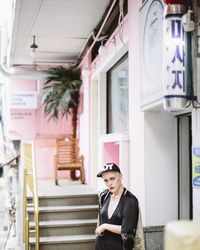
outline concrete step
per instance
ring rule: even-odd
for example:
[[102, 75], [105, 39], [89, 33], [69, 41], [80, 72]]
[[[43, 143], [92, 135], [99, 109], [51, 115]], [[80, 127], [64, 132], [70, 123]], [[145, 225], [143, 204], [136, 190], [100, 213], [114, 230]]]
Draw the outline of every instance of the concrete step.
[[[77, 205], [96, 205], [98, 202], [98, 198], [97, 194], [71, 194], [73, 195], [67, 194], [69, 195], [51, 196], [40, 196], [39, 199], [39, 206], [43, 207], [50, 206], [60, 206]], [[32, 203], [32, 198], [30, 197], [28, 197], [27, 201], [28, 203]]]
[[[78, 205], [74, 206], [70, 205], [72, 206], [58, 206], [40, 207], [39, 210], [39, 215], [40, 221], [48, 221], [57, 220], [76, 219], [96, 219], [98, 215], [98, 205]], [[30, 220], [33, 221], [33, 208], [29, 208], [29, 212]]]
[[[56, 186], [53, 182], [42, 181], [39, 190], [39, 203], [40, 235], [40, 250], [93, 250], [94, 248], [95, 235], [94, 234], [97, 223], [98, 211], [98, 196], [95, 190], [87, 186], [72, 182], [67, 184], [60, 182], [60, 186]], [[35, 250], [34, 233], [30, 233], [30, 249]], [[32, 230], [34, 226], [33, 217], [33, 209], [29, 208], [29, 213], [31, 220], [30, 226]], [[28, 203], [31, 203], [31, 197], [28, 198]]]
[[[78, 219], [80, 220], [72, 220], [46, 221], [42, 221], [39, 223], [40, 231], [40, 236], [56, 236], [69, 235], [94, 234], [97, 223], [97, 219], [87, 219], [83, 220]], [[32, 221], [30, 224], [30, 228], [32, 229], [34, 228], [34, 224]], [[31, 233], [31, 237], [35, 236], [33, 235], [35, 234]]]
[[[95, 235], [70, 235], [68, 236], [40, 237], [40, 250], [93, 250], [94, 248]], [[33, 238], [30, 238], [30, 250], [35, 250], [35, 242]]]

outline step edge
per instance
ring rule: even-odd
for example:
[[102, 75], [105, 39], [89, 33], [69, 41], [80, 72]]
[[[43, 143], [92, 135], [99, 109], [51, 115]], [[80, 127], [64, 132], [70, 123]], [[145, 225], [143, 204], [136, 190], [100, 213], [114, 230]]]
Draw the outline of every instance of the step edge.
[[[73, 243], [88, 242], [93, 242], [95, 240], [96, 236], [92, 234], [90, 235], [76, 235], [76, 238], [73, 239], [73, 235], [61, 236], [54, 236], [40, 237], [40, 244], [56, 244], [69, 243]], [[35, 238], [30, 237], [30, 245], [35, 245]], [[81, 236], [78, 240], [78, 237], [77, 236]]]
[[[41, 199], [56, 199], [65, 198], [69, 198], [76, 197], [74, 198], [81, 197], [79, 198], [86, 197], [96, 197], [96, 198], [98, 197], [98, 193], [87, 193], [83, 194], [70, 194], [58, 195], [60, 194], [51, 195], [47, 196], [49, 195], [38, 195], [38, 198]], [[32, 199], [33, 197], [28, 195], [27, 198], [28, 199]]]
[[[61, 226], [60, 227], [66, 226], [65, 227], [75, 226], [79, 227], [77, 226], [92, 225], [96, 225], [97, 223], [97, 219], [92, 219], [84, 220], [78, 219], [80, 220], [57, 220], [53, 221], [55, 220], [49, 221], [41, 221], [39, 224], [39, 226], [42, 228], [57, 227]], [[35, 223], [34, 222], [30, 222], [30, 228], [34, 228]], [[52, 223], [52, 224], [49, 223], [53, 222]]]
[[[63, 212], [80, 211], [89, 211], [87, 210], [91, 211], [96, 210], [98, 209], [98, 205], [91, 205], [91, 208], [90, 205], [82, 206], [84, 205], [78, 205], [76, 206], [71, 206], [73, 207], [67, 206], [47, 206], [39, 207], [39, 211], [40, 213], [47, 212], [60, 212], [58, 211], [62, 212], [63, 210]], [[28, 212], [33, 213], [34, 209], [29, 207]]]

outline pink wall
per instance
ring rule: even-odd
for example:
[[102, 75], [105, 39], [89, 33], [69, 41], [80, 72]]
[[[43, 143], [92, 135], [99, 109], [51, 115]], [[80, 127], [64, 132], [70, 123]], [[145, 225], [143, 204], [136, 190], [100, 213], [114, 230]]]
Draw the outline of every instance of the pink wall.
[[14, 140], [20, 140], [22, 139], [27, 140], [31, 140], [35, 138], [36, 132], [36, 112], [33, 110], [21, 110], [14, 109], [10, 110], [10, 116], [9, 135], [8, 134], [9, 139]]
[[104, 155], [103, 164], [111, 162], [117, 163], [115, 164], [119, 165], [119, 144], [113, 143], [105, 143], [104, 146]]
[[[8, 126], [8, 135], [10, 139], [23, 139], [30, 140], [34, 138], [36, 133], [35, 120], [36, 122], [36, 115], [35, 110], [21, 109], [9, 109], [9, 116], [8, 121], [9, 119]], [[25, 91], [34, 91], [36, 90], [36, 86], [35, 81], [22, 79], [11, 78], [9, 84], [9, 90], [8, 97], [11, 92], [13, 92], [22, 90]]]
[[[36, 111], [32, 111], [32, 118], [27, 120], [23, 119], [17, 121], [13, 121], [12, 125], [12, 129], [15, 133], [20, 135], [20, 138], [23, 137], [31, 139], [35, 139], [36, 145], [36, 158], [38, 170], [38, 176], [41, 178], [53, 178], [53, 159], [55, 152], [55, 139], [57, 135], [62, 134], [70, 133], [71, 128], [70, 121], [63, 120], [55, 123], [53, 121], [49, 122], [44, 117], [41, 106]], [[119, 38], [118, 30], [115, 31], [116, 40], [116, 44], [109, 43], [109, 52], [104, 60], [98, 57], [96, 59], [91, 65], [90, 60], [90, 54], [83, 65], [83, 66], [91, 70], [85, 78], [83, 83], [80, 106], [79, 110], [81, 115], [79, 123], [80, 131], [79, 131], [81, 146], [81, 150], [84, 154], [86, 162], [87, 173], [89, 178], [89, 172], [90, 164], [89, 166], [90, 153], [89, 146], [91, 149], [90, 141], [91, 143], [90, 125], [89, 120], [93, 119], [90, 115], [90, 87], [91, 81], [90, 77], [93, 71], [101, 67], [104, 62], [109, 60], [110, 56], [115, 54], [116, 46], [123, 44]], [[129, 37], [130, 78], [130, 85], [132, 85], [139, 81], [139, 9], [141, 6], [141, 1], [129, 0], [129, 12], [128, 17], [125, 18], [123, 34], [125, 37]], [[119, 148], [112, 143], [110, 143], [104, 147], [105, 158], [106, 162], [111, 160], [118, 163], [119, 159]], [[29, 89], [36, 90], [37, 85], [35, 81], [31, 81], [19, 79], [15, 79], [11, 82], [13, 89], [24, 90]], [[139, 103], [138, 99], [133, 101]], [[130, 131], [131, 136], [134, 135]], [[133, 97], [131, 93], [131, 99]], [[132, 119], [131, 121], [131, 127], [132, 125]], [[137, 87], [137, 91], [139, 91]]]
[[[39, 99], [42, 90], [40, 88], [40, 92], [38, 94], [38, 108], [34, 110], [19, 109], [17, 110], [11, 110], [13, 119], [12, 122], [11, 127], [12, 125], [12, 130], [16, 130], [16, 134], [20, 134], [21, 136], [27, 138], [24, 134], [24, 132], [31, 135], [33, 135], [28, 138], [33, 139], [39, 136], [48, 135], [53, 136], [51, 135], [67, 134], [71, 132], [71, 122], [69, 117], [68, 119], [64, 118], [63, 119], [58, 121], [52, 120], [48, 120], [48, 117], [45, 117], [44, 112]], [[11, 88], [12, 90], [13, 91], [37, 91], [37, 82], [35, 81], [27, 80], [23, 79], [19, 79], [15, 78], [17, 79], [12, 79], [9, 84], [10, 85], [9, 92]], [[20, 116], [20, 112], [22, 114], [27, 114], [24, 116]]]
[[[39, 102], [38, 103], [38, 108], [34, 110], [20, 109], [9, 109], [10, 113], [8, 118], [9, 122], [8, 135], [10, 140], [20, 140], [24, 141], [29, 140], [34, 140], [35, 142], [36, 163], [37, 169], [37, 173], [39, 178], [54, 178], [54, 161], [56, 138], [58, 136], [67, 134], [71, 133], [71, 123], [70, 119], [63, 118], [62, 120], [58, 121], [48, 120], [48, 118], [44, 116], [44, 112]], [[32, 80], [23, 79], [15, 78], [11, 78], [9, 85], [9, 92], [11, 88], [14, 91], [37, 91], [37, 82]], [[65, 177], [68, 176], [68, 173], [61, 172], [61, 176]]]
[[86, 182], [88, 184], [90, 184], [91, 173], [90, 168], [91, 168], [90, 157], [90, 147], [92, 147], [90, 137], [91, 130], [90, 123], [91, 116], [90, 111], [91, 111], [90, 98], [91, 83], [90, 74], [90, 69], [89, 71], [91, 60], [91, 55], [89, 54], [87, 58], [85, 58], [81, 66], [81, 70], [83, 70], [82, 78], [82, 82], [80, 98], [79, 113], [79, 122], [78, 127], [79, 125], [78, 135], [80, 143], [80, 151], [84, 156], [84, 163]]
[[[107, 47], [107, 51], [106, 55], [102, 56], [97, 56], [93, 62], [91, 64], [90, 62], [84, 66], [82, 68], [86, 67], [90, 70], [88, 74], [88, 78], [90, 79], [90, 77], [96, 74], [100, 68], [104, 67], [104, 66], [107, 62], [109, 63], [110, 58], [114, 57], [116, 53], [117, 50], [122, 46], [122, 42], [120, 38], [119, 31], [117, 28], [110, 39], [111, 41], [114, 36], [115, 38], [115, 43], [111, 42], [108, 41], [106, 45]], [[102, 165], [106, 162], [114, 162], [119, 165], [119, 145], [118, 145], [114, 143], [104, 143], [103, 146], [103, 151], [104, 159], [102, 159]], [[126, 42], [128, 35], [128, 19], [126, 15], [124, 22], [124, 26], [123, 33]], [[93, 118], [90, 113], [90, 125]], [[89, 87], [89, 93], [91, 93], [91, 87], [89, 84], [88, 89]], [[90, 145], [90, 151], [92, 151], [91, 148], [95, 145]], [[90, 138], [90, 142], [93, 141], [92, 138]], [[94, 134], [89, 134], [90, 137]], [[91, 85], [91, 80], [90, 83]]]
[[[142, 5], [142, 0], [128, 0], [128, 14], [125, 18], [124, 23], [123, 34], [124, 40], [128, 43], [129, 63], [129, 112], [130, 116], [129, 125], [129, 146], [130, 157], [129, 162], [130, 168], [129, 175], [130, 190], [134, 191], [138, 197], [143, 197], [140, 201], [144, 209], [145, 205], [145, 195], [144, 162], [144, 115], [140, 108], [140, 43], [139, 36], [140, 32], [139, 21], [139, 10]], [[116, 30], [113, 35], [115, 36], [116, 40], [116, 44], [110, 43], [108, 41], [108, 47], [107, 54], [102, 57], [97, 57], [89, 67], [90, 71], [87, 77], [98, 75], [97, 80], [99, 79], [99, 70], [103, 72], [106, 64], [108, 66], [113, 57], [114, 58], [116, 54], [118, 49], [123, 46], [122, 42], [119, 37], [118, 30]], [[105, 161], [110, 160], [118, 162], [119, 160], [119, 148], [114, 147], [112, 143], [104, 144], [104, 148], [103, 150], [105, 157]], [[91, 116], [90, 120], [94, 119]], [[110, 67], [106, 67], [106, 71], [107, 69]]]
[[36, 133], [37, 137], [43, 136], [46, 135], [52, 135], [69, 134], [71, 133], [71, 121], [68, 117], [68, 119], [65, 117], [58, 121], [56, 120], [49, 120], [49, 118], [45, 116], [44, 112], [43, 107], [39, 106], [36, 112], [37, 119], [36, 122]]

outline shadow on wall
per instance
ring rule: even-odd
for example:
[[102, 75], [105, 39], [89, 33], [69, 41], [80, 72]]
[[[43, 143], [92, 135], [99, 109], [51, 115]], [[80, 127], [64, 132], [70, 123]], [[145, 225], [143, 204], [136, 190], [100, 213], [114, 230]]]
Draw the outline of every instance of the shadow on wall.
[[2, 177], [3, 173], [3, 168], [0, 164], [0, 177]]

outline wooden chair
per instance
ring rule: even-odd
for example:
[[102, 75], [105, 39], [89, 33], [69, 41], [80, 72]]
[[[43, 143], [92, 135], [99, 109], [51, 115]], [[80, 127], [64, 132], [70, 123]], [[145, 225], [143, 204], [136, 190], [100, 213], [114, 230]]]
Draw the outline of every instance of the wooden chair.
[[80, 179], [82, 184], [86, 183], [85, 182], [84, 163], [84, 159], [83, 155], [79, 156], [79, 154], [78, 139], [71, 137], [67, 137], [63, 138], [57, 138], [56, 141], [56, 150], [57, 152], [54, 159], [54, 166], [55, 180], [55, 184], [58, 185], [58, 171], [69, 170], [79, 170], [80, 172]]

